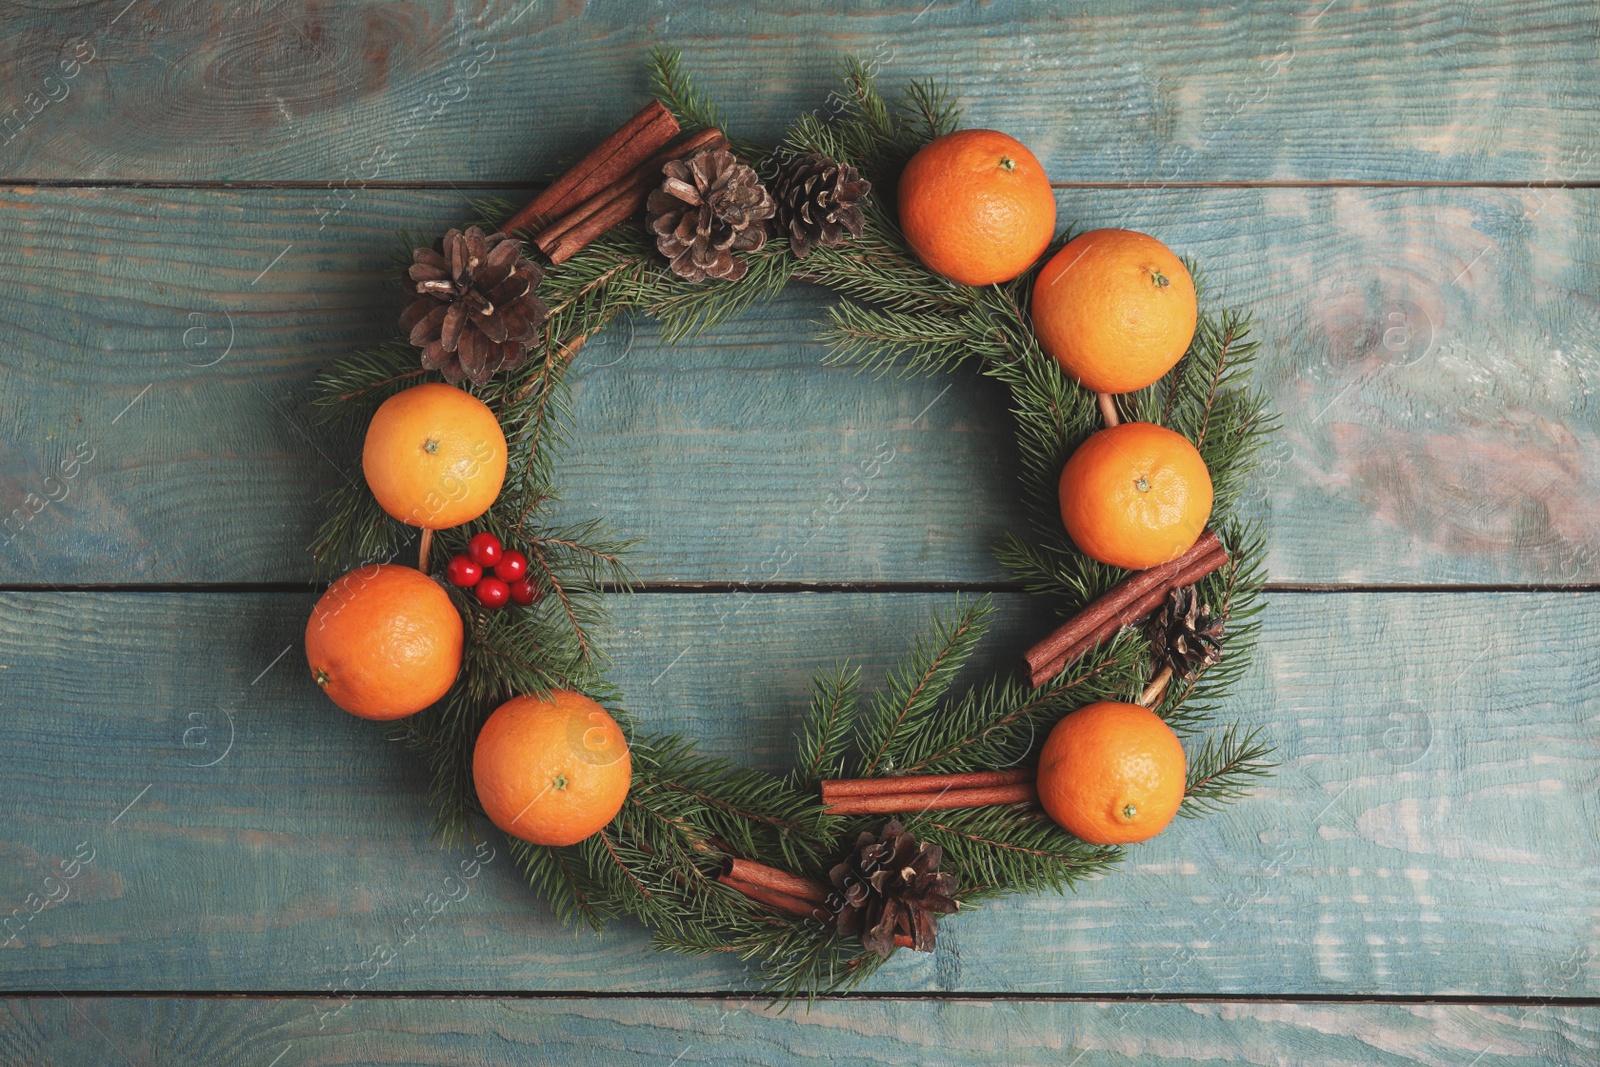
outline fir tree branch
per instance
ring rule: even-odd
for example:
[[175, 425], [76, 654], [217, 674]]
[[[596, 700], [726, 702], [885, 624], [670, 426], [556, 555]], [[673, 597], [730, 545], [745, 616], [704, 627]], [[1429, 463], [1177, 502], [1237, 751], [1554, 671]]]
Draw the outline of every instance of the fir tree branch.
[[680, 50], [657, 45], [650, 52], [648, 66], [652, 95], [671, 111], [685, 130], [705, 128], [725, 129], [726, 125], [721, 114], [712, 101], [693, 84], [693, 80], [684, 68]]
[[809, 710], [804, 720], [797, 755], [797, 764], [792, 779], [797, 790], [813, 790], [821, 780], [842, 773], [849, 740], [854, 730], [859, 695], [860, 671], [842, 664], [832, 672], [819, 674], [813, 683], [813, 694]]
[[930, 80], [912, 80], [907, 86], [900, 108], [907, 117], [908, 133], [914, 143], [921, 144], [955, 131], [960, 125], [961, 109], [952, 99], [948, 89]]
[[695, 819], [708, 837], [718, 839], [747, 859], [777, 851], [794, 870], [818, 867], [829, 849], [838, 820], [824, 813], [818, 797], [801, 795], [778, 777], [734, 766], [727, 761], [698, 754], [682, 737], [634, 738], [631, 743], [635, 758], [635, 792], [642, 797], [661, 796], [678, 799], [683, 816]]
[[706, 94], [698, 89], [684, 68], [680, 50], [658, 46], [651, 50], [648, 66], [653, 95], [676, 117], [684, 130], [715, 128], [723, 132], [735, 154], [747, 162], [758, 162], [766, 153], [761, 145], [731, 135], [721, 113]]
[[583, 624], [576, 609], [573, 596], [548, 558], [542, 545], [535, 540], [529, 543], [533, 559], [539, 566], [543, 581], [554, 594], [562, 609], [580, 646], [583, 658], [588, 659], [592, 657], [593, 651]]
[[619, 857], [616, 849], [612, 844], [606, 831], [603, 827], [595, 835], [600, 841], [616, 867], [623, 873], [637, 890], [641, 898], [647, 901], [651, 899], [652, 894], [633, 872], [629, 865]]
[[1265, 582], [1265, 544], [1258, 530], [1228, 522], [1217, 528], [1220, 537], [1229, 554], [1229, 563], [1196, 585], [1201, 602], [1219, 606], [1225, 629], [1220, 660], [1179, 685], [1171, 685], [1155, 710], [1180, 734], [1196, 734], [1210, 725], [1231, 693], [1249, 669], [1264, 604], [1259, 594]]
[[865, 722], [863, 752], [858, 762], [857, 777], [872, 777], [882, 765], [886, 770], [897, 769], [893, 758], [904, 728], [919, 724], [930, 713], [987, 631], [993, 610], [986, 598], [964, 606], [958, 599], [949, 616], [935, 613], [929, 638], [920, 638], [903, 663], [891, 673], [883, 693], [873, 703]]
[[907, 826], [914, 834], [938, 844], [944, 851], [948, 866], [961, 872], [960, 898], [965, 904], [1007, 892], [1065, 891], [1082, 878], [1106, 871], [1123, 857], [1121, 848], [1089, 845], [1066, 832], [1041, 813], [1010, 807], [991, 807], [932, 813], [915, 819]]
[[418, 350], [411, 346], [395, 341], [357, 351], [335, 363], [315, 381], [311, 393], [312, 402], [319, 410], [321, 422], [348, 423], [356, 410], [374, 410], [383, 400], [411, 386], [430, 373], [419, 366]]
[[559, 921], [569, 924], [580, 919], [597, 931], [619, 913], [593, 891], [596, 887], [590, 884], [575, 870], [567, 849], [533, 845], [515, 838], [507, 837], [507, 844], [511, 854], [526, 880], [545, 897]]
[[1201, 749], [1190, 761], [1183, 802], [1178, 813], [1187, 817], [1194, 817], [1215, 812], [1230, 803], [1247, 795], [1252, 787], [1271, 774], [1277, 764], [1269, 761], [1273, 747], [1261, 740], [1259, 728], [1244, 731], [1236, 723], [1226, 728], [1221, 737], [1208, 737]]
[[1022, 679], [1006, 678], [991, 680], [985, 687], [970, 689], [962, 700], [947, 706], [906, 744], [897, 773], [910, 774], [954, 773], [1001, 769], [1019, 764], [1037, 745], [1057, 718], [1076, 707], [1102, 699], [1124, 698], [1142, 680], [1146, 663], [1142, 648], [1136, 640], [1117, 640], [1089, 654], [1068, 671], [1035, 690]]

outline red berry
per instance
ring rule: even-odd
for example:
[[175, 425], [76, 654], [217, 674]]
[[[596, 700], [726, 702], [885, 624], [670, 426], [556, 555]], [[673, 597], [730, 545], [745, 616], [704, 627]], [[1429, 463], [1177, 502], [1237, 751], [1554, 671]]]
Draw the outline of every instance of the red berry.
[[485, 577], [476, 584], [475, 593], [478, 599], [483, 606], [494, 609], [502, 608], [507, 602], [510, 596], [510, 587], [502, 580], [492, 577]]
[[481, 532], [471, 538], [468, 545], [468, 552], [473, 561], [484, 567], [492, 567], [501, 560], [503, 549], [502, 543], [496, 535], [488, 532]]
[[449, 562], [446, 568], [446, 577], [451, 584], [460, 587], [472, 587], [482, 578], [482, 568], [465, 554], [460, 554], [453, 557]]
[[499, 562], [494, 568], [495, 576], [509, 583], [513, 583], [527, 575], [528, 559], [523, 553], [513, 550], [505, 552]]
[[537, 602], [540, 598], [540, 592], [535, 588], [531, 579], [524, 578], [510, 584], [510, 596], [513, 602], [522, 606], [528, 606]]

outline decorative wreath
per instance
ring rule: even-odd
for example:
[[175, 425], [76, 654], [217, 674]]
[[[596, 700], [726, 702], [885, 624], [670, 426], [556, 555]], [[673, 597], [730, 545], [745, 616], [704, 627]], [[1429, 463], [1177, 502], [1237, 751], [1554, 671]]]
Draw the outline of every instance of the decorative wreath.
[[[1273, 418], [1247, 380], [1255, 350], [1247, 314], [1204, 306], [1157, 379], [1097, 394], [1042, 337], [1031, 306], [1040, 271], [1057, 271], [1070, 234], [1055, 239], [1053, 198], [1042, 239], [1007, 281], [965, 285], [929, 268], [905, 235], [912, 207], [894, 196], [903, 170], [927, 145], [957, 132], [960, 114], [941, 87], [913, 82], [893, 106], [881, 96], [865, 63], [848, 59], [831, 115], [802, 115], [776, 147], [736, 141], [669, 51], [651, 56], [654, 102], [519, 212], [506, 202], [475, 203], [479, 222], [407, 257], [402, 340], [358, 352], [321, 375], [313, 390], [336, 448], [363, 455], [364, 478], [332, 490], [312, 551], [332, 583], [306, 631], [313, 676], [341, 706], [389, 726], [430, 768], [436, 836], [453, 844], [485, 813], [504, 830], [519, 869], [565, 922], [633, 917], [650, 926], [661, 949], [759, 960], [768, 993], [784, 999], [856, 986], [899, 948], [933, 949], [936, 918], [1002, 894], [1064, 889], [1119, 862], [1123, 843], [1158, 833], [1173, 813], [1199, 817], [1239, 797], [1272, 766], [1257, 730], [1214, 722], [1252, 655], [1263, 572], [1263, 540], [1234, 511]], [[561, 529], [545, 522], [568, 399], [562, 375], [581, 345], [623, 314], [653, 315], [669, 342], [706, 330], [775, 295], [793, 279], [838, 292], [821, 331], [830, 362], [919, 374], [977, 371], [1009, 388], [1032, 528], [1005, 535], [997, 556], [1031, 594], [1046, 598], [1066, 621], [1028, 653], [1028, 669], [951, 694], [952, 681], [984, 637], [992, 610], [981, 598], [940, 613], [875, 695], [863, 697], [855, 668], [821, 672], [799, 730], [794, 769], [782, 778], [699, 754], [688, 738], [650, 734], [625, 713], [591, 634], [609, 593], [629, 589], [624, 543], [596, 522]], [[1064, 524], [1062, 473], [1126, 419], [1148, 435], [1180, 435], [1210, 475], [1210, 522], [1141, 570]], [[1137, 766], [1104, 762], [1119, 744], [1136, 765], [1172, 747], [1179, 781], [1143, 781]], [[1075, 822], [1072, 799], [1104, 785], [1139, 799]], [[1189, 284], [1192, 264], [1149, 271], [1152, 285]], [[552, 743], [577, 755], [576, 771], [538, 762]], [[422, 528], [418, 569], [392, 564]], [[460, 407], [460, 416], [417, 436], [418, 425]]]

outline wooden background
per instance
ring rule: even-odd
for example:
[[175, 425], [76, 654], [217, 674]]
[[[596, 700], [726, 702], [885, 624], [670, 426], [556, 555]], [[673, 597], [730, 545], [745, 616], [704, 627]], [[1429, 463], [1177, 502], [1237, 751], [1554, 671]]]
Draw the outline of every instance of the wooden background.
[[[0, 1060], [7, 1064], [694, 1063], [1595, 1063], [1600, 1057], [1600, 744], [1596, 728], [1600, 489], [1595, 410], [1600, 290], [1600, 9], [1566, 2], [991, 3], [827, 4], [670, 0], [112, 2], [0, 8], [0, 415], [6, 449], [0, 476], [0, 903]], [[1015, 898], [945, 925], [931, 958], [902, 953], [859, 995], [777, 1013], [748, 998], [756, 977], [737, 962], [660, 955], [627, 923], [601, 937], [560, 928], [497, 852], [463, 899], [433, 912], [459, 859], [428, 842], [423, 780], [405, 754], [319, 697], [300, 658], [318, 493], [350, 470], [308, 430], [304, 388], [326, 361], [392, 331], [394, 230], [440, 230], [485, 191], [518, 199], [643, 103], [648, 47], [676, 45], [749, 135], [773, 138], [798, 110], [825, 106], [839, 54], [868, 56], [887, 87], [929, 74], [950, 82], [973, 124], [1004, 129], [1032, 146], [1057, 182], [1061, 222], [1141, 228], [1203, 262], [1215, 297], [1256, 309], [1264, 385], [1284, 423], [1249, 503], [1270, 534], [1272, 590], [1260, 655], [1235, 711], [1279, 746], [1281, 773], [1223, 816], [1179, 825], [1073, 896]], [[1020, 519], [1003, 397], [969, 378], [899, 380], [824, 368], [810, 334], [826, 295], [797, 285], [770, 308], [670, 350], [644, 320], [592, 342], [575, 368], [577, 436], [561, 465], [568, 516], [602, 515], [647, 542], [634, 559], [646, 581], [606, 638], [631, 707], [654, 726], [692, 731], [710, 750], [781, 769], [812, 670], [848, 654], [878, 672], [955, 592], [993, 591], [1003, 611], [984, 666], [1005, 666], [1045, 623], [992, 562], [990, 544]], [[894, 458], [863, 483], [859, 465], [890, 448]]]

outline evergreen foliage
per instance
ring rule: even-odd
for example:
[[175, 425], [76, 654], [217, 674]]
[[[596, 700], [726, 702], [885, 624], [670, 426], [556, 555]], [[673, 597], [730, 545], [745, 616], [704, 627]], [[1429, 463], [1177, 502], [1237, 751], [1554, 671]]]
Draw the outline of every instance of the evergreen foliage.
[[[894, 223], [893, 193], [901, 166], [927, 140], [957, 128], [961, 116], [940, 86], [914, 82], [894, 104], [881, 97], [867, 64], [849, 59], [831, 116], [804, 115], [777, 147], [731, 142], [752, 166], [816, 151], [857, 167], [874, 185], [862, 237], [795, 261], [780, 235], [749, 256], [749, 274], [739, 283], [686, 284], [667, 271], [641, 228], [623, 225], [547, 273], [540, 291], [552, 312], [525, 365], [471, 391], [495, 410], [512, 455], [502, 498], [479, 521], [437, 534], [433, 559], [441, 562], [483, 529], [528, 549], [532, 575], [546, 595], [533, 610], [488, 613], [452, 589], [468, 630], [461, 678], [441, 703], [390, 728], [430, 769], [436, 833], [450, 843], [480, 824], [470, 773], [471, 748], [486, 716], [512, 694], [578, 688], [606, 704], [629, 734], [635, 776], [624, 808], [604, 832], [563, 849], [510, 842], [516, 865], [562, 920], [595, 926], [626, 915], [650, 925], [661, 948], [696, 954], [727, 953], [759, 964], [766, 990], [783, 1000], [852, 988], [875, 972], [880, 958], [818, 921], [779, 915], [715, 881], [728, 856], [754, 857], [821, 880], [856, 831], [881, 828], [883, 816], [838, 817], [823, 810], [816, 784], [827, 777], [972, 771], [1022, 765], [1063, 713], [1097, 699], [1133, 700], [1153, 672], [1149, 638], [1127, 630], [1036, 690], [1018, 677], [997, 677], [954, 694], [953, 683], [986, 634], [992, 612], [986, 600], [958, 603], [937, 617], [876, 695], [862, 696], [859, 671], [846, 665], [819, 673], [798, 740], [794, 772], [784, 779], [704, 756], [684, 737], [648, 735], [631, 722], [604, 678], [604, 657], [590, 634], [604, 616], [607, 592], [629, 587], [625, 543], [596, 522], [564, 530], [547, 524], [568, 401], [562, 373], [583, 342], [624, 313], [653, 316], [671, 341], [714, 327], [801, 279], [839, 294], [821, 324], [830, 360], [881, 373], [978, 373], [1000, 380], [1010, 391], [1031, 527], [1006, 536], [998, 556], [1024, 586], [1067, 617], [1125, 575], [1075, 551], [1056, 512], [1056, 478], [1070, 451], [1099, 425], [1094, 396], [1065, 377], [1039, 349], [1027, 321], [1033, 271], [1007, 284], [972, 289], [933, 275], [910, 254]], [[1156, 711], [1192, 740], [1184, 815], [1204, 815], [1245, 794], [1269, 770], [1270, 749], [1253, 729], [1213, 723], [1248, 667], [1259, 621], [1264, 542], [1232, 513], [1272, 419], [1247, 378], [1256, 351], [1247, 316], [1224, 309], [1204, 312], [1191, 350], [1160, 383], [1119, 400], [1126, 415], [1167, 425], [1197, 443], [1217, 489], [1213, 521], [1233, 560], [1201, 583], [1201, 595], [1227, 615], [1223, 659], [1194, 678], [1170, 685]], [[393, 560], [414, 545], [413, 531], [383, 514], [360, 478], [359, 435], [382, 400], [426, 379], [413, 348], [397, 342], [354, 353], [320, 377], [313, 392], [328, 428], [328, 450], [347, 459], [345, 482], [330, 493], [312, 551], [329, 578], [361, 565]], [[1037, 810], [994, 808], [920, 813], [902, 819], [913, 834], [941, 845], [966, 907], [1001, 893], [1067, 889], [1114, 866], [1122, 851], [1081, 842]], [[653, 90], [685, 127], [722, 126], [723, 116], [688, 77], [676, 52], [657, 50], [650, 61]], [[474, 206], [488, 227], [512, 214], [509, 203], [483, 200]]]

